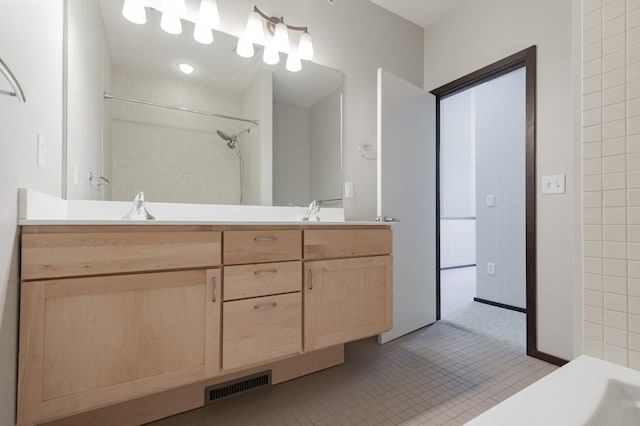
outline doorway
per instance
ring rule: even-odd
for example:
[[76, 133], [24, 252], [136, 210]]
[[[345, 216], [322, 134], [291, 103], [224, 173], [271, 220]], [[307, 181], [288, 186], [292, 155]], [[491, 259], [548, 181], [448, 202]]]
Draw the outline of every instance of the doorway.
[[[526, 321], [526, 351], [527, 355], [558, 364], [562, 364], [562, 360], [551, 355], [538, 351], [536, 323], [537, 312], [536, 301], [536, 187], [535, 159], [536, 121], [536, 47], [532, 46], [526, 49], [436, 89], [431, 92], [436, 96], [436, 217], [441, 218], [440, 199], [440, 109], [442, 100], [461, 92], [509, 73], [523, 67], [525, 72], [525, 186], [524, 202], [525, 206], [525, 241], [524, 245], [525, 255], [525, 301]], [[441, 320], [441, 280], [439, 272], [436, 276], [436, 318]], [[436, 247], [440, 248], [441, 240], [441, 228], [439, 220], [436, 225]], [[439, 248], [436, 252], [436, 270], [440, 271], [442, 257]]]

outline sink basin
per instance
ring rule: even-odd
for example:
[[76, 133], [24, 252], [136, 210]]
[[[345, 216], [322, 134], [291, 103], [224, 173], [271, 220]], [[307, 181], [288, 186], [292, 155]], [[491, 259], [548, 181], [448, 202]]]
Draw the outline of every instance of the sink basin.
[[640, 425], [640, 387], [635, 386], [621, 382], [617, 380], [609, 380], [607, 384], [606, 390], [598, 407], [593, 415], [586, 424], [588, 426], [635, 426]]

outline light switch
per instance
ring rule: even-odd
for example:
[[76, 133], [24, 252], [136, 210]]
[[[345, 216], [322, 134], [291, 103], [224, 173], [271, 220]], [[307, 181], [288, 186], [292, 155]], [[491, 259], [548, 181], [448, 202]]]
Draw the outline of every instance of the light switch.
[[489, 207], [495, 207], [495, 195], [487, 195], [486, 200], [486, 206]]
[[565, 183], [565, 174], [559, 175], [542, 176], [542, 194], [563, 194], [566, 192]]
[[354, 183], [352, 182], [345, 182], [344, 187], [344, 198], [346, 199], [350, 199], [354, 198]]
[[37, 165], [40, 169], [44, 169], [45, 167], [46, 151], [46, 141], [43, 135], [39, 133], [37, 135]]
[[487, 263], [487, 274], [490, 275], [495, 275], [495, 263]]

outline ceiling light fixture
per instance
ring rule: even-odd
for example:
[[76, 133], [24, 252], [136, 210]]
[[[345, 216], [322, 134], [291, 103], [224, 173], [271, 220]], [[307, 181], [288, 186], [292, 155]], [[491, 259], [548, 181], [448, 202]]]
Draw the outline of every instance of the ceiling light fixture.
[[187, 63], [181, 62], [179, 63], [177, 63], [177, 68], [178, 67], [180, 71], [187, 75], [192, 73], [195, 71], [195, 67]]
[[220, 22], [219, 14], [216, 0], [201, 0], [198, 18], [196, 22], [193, 36], [196, 41], [202, 44], [211, 44], [213, 41], [213, 28], [218, 26]]
[[123, 16], [128, 20], [133, 23], [138, 24], [146, 24], [146, 12], [144, 2], [144, 0], [125, 0], [123, 5], [122, 12]]
[[[265, 44], [263, 59], [265, 63], [272, 65], [279, 63], [279, 51], [290, 55], [287, 59], [287, 70], [294, 72], [299, 71], [302, 67], [300, 59], [311, 60], [314, 56], [313, 43], [307, 27], [298, 27], [285, 24], [284, 18], [270, 17], [265, 14], [255, 5], [253, 10], [249, 15], [244, 36], [239, 41], [236, 50], [239, 56], [250, 57], [254, 54], [252, 43]], [[297, 49], [292, 49], [289, 35], [289, 31], [296, 31], [301, 32], [298, 43]], [[264, 34], [263, 24], [263, 20], [266, 24], [268, 34]]]

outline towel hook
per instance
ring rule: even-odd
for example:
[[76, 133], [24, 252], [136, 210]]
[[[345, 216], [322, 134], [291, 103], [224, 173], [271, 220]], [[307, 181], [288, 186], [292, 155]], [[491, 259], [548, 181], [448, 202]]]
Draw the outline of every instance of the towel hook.
[[2, 59], [0, 57], [0, 71], [8, 81], [13, 88], [13, 92], [8, 91], [4, 90], [0, 90], [0, 94], [16, 97], [20, 102], [25, 102], [26, 100], [24, 93], [21, 86], [14, 75]]

